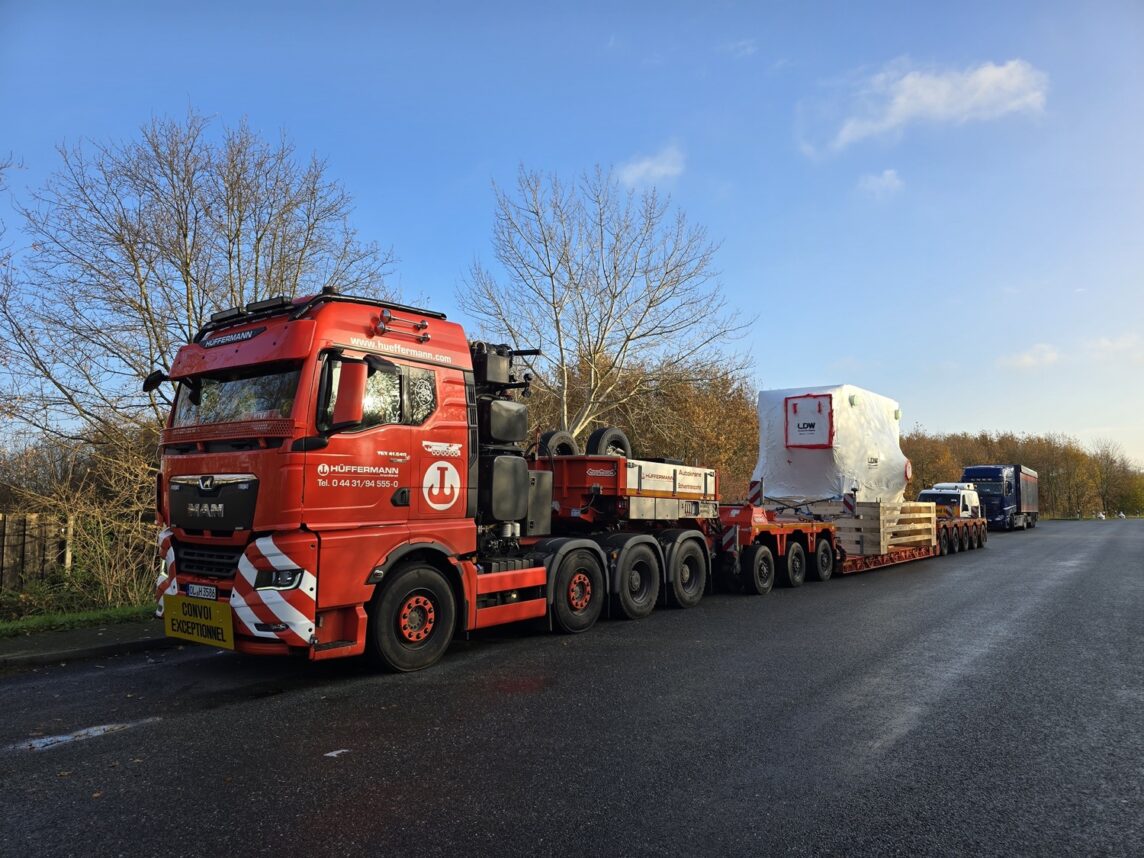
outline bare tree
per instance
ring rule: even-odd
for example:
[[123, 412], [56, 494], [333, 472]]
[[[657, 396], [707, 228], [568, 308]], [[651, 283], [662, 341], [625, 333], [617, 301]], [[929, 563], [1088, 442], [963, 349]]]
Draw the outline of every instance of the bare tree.
[[109, 517], [104, 541], [110, 540], [109, 558], [147, 556], [135, 523], [151, 517], [155, 431], [171, 404], [168, 387], [145, 396], [140, 380], [154, 368], [168, 368], [176, 352], [214, 311], [277, 294], [291, 296], [315, 292], [327, 285], [359, 293], [385, 295], [384, 275], [391, 263], [390, 253], [360, 242], [348, 224], [351, 200], [318, 159], [298, 159], [289, 140], [264, 141], [244, 124], [213, 134], [208, 119], [192, 112], [183, 121], [155, 120], [142, 128], [139, 137], [122, 143], [60, 146], [61, 167], [20, 211], [29, 245], [18, 250], [0, 274], [0, 341], [3, 345], [0, 390], [8, 418], [49, 438], [81, 444], [93, 478], [78, 482], [55, 500], [60, 509], [77, 506], [80, 494]]
[[540, 395], [553, 401], [556, 426], [578, 436], [604, 413], [652, 393], [667, 373], [687, 368], [699, 375], [734, 373], [741, 365], [718, 352], [751, 322], [729, 314], [713, 265], [715, 249], [702, 228], [693, 226], [653, 189], [640, 194], [623, 191], [611, 173], [598, 168], [571, 186], [521, 167], [514, 194], [494, 186], [497, 203], [492, 246], [500, 269], [497, 273], [476, 262], [458, 301], [467, 314], [479, 321], [486, 335], [505, 339], [516, 348], [541, 348], [543, 355], [530, 361]]

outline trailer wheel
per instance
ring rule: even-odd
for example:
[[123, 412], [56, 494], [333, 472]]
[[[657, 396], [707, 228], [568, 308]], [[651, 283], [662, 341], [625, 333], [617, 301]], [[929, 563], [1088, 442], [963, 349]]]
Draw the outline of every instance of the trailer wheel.
[[949, 554], [956, 554], [960, 549], [960, 530], [956, 526], [950, 529], [949, 538]]
[[938, 540], [939, 552], [939, 556], [945, 556], [950, 553], [950, 542], [948, 528], [942, 527], [939, 532]]
[[688, 539], [679, 546], [673, 561], [674, 571], [671, 583], [671, 593], [674, 604], [682, 609], [697, 606], [702, 599], [707, 584], [707, 567], [703, 551], [695, 540]]
[[632, 547], [623, 558], [622, 564], [617, 567], [618, 601], [620, 609], [624, 616], [633, 620], [647, 617], [654, 609], [660, 588], [661, 570], [655, 553], [649, 545], [641, 544]]
[[787, 586], [792, 588], [801, 586], [805, 580], [806, 570], [806, 555], [802, 545], [796, 542], [790, 542], [787, 546], [787, 550], [785, 558], [785, 568], [784, 579]]
[[424, 669], [436, 663], [448, 649], [454, 633], [456, 606], [453, 590], [441, 572], [432, 566], [414, 565], [398, 569], [374, 597], [369, 606], [369, 633], [367, 637], [367, 654], [372, 661], [396, 672], [409, 672]]
[[960, 540], [959, 551], [966, 551], [970, 548], [969, 533], [969, 527], [962, 527], [960, 531]]
[[539, 455], [547, 457], [556, 456], [575, 456], [580, 454], [580, 449], [574, 437], [568, 432], [564, 430], [552, 430], [541, 435], [539, 439], [538, 451]]
[[587, 453], [591, 455], [620, 456], [627, 458], [632, 458], [632, 448], [629, 440], [622, 430], [612, 427], [605, 427], [594, 430], [590, 435], [587, 442]]
[[571, 634], [583, 632], [592, 627], [600, 615], [605, 591], [603, 571], [598, 558], [590, 551], [582, 548], [570, 552], [562, 561], [556, 575], [552, 612], [555, 625], [560, 632]]
[[740, 578], [745, 592], [749, 595], [765, 595], [773, 589], [775, 574], [775, 566], [773, 554], [767, 546], [761, 545], [750, 545], [743, 549], [740, 558]]
[[815, 552], [814, 568], [812, 572], [814, 579], [820, 582], [827, 582], [832, 576], [834, 561], [834, 555], [833, 548], [828, 539], [819, 539]]

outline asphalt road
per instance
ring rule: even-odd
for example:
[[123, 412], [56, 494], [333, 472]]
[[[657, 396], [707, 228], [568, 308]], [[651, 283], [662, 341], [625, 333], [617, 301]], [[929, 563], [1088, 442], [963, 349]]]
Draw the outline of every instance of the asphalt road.
[[717, 594], [690, 611], [660, 610], [641, 623], [608, 621], [575, 638], [516, 628], [457, 643], [437, 668], [407, 676], [373, 675], [361, 665], [245, 658], [194, 647], [33, 671], [0, 679], [0, 853], [14, 855], [402, 854], [407, 855], [1111, 854], [1144, 855], [1144, 521], [1044, 523], [1031, 533], [995, 534], [983, 550], [751, 597]]

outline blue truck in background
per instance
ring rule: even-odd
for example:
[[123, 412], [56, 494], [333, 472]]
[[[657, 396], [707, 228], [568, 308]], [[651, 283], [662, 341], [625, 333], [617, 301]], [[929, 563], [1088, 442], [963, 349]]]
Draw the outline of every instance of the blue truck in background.
[[1037, 471], [1021, 465], [976, 465], [964, 467], [960, 481], [974, 483], [985, 508], [985, 514], [990, 528], [1008, 530], [1036, 527], [1039, 512]]

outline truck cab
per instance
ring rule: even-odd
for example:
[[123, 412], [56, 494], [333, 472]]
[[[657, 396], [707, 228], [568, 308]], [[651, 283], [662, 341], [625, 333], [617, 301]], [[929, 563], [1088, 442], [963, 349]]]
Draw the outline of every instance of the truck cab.
[[985, 505], [985, 514], [991, 529], [1013, 530], [1035, 527], [1039, 514], [1038, 473], [1025, 465], [974, 465], [965, 467], [961, 476], [962, 481], [971, 481], [976, 485]]
[[974, 483], [966, 482], [955, 482], [953, 483], [937, 483], [931, 488], [923, 490], [916, 499], [920, 502], [927, 502], [937, 504], [939, 517], [956, 518], [978, 518], [983, 516], [980, 498]]

